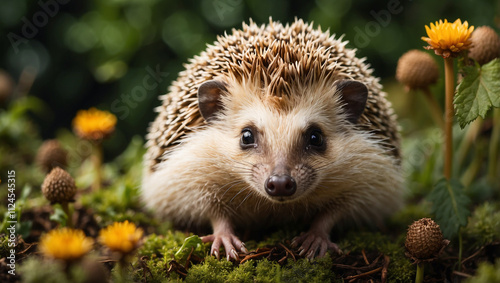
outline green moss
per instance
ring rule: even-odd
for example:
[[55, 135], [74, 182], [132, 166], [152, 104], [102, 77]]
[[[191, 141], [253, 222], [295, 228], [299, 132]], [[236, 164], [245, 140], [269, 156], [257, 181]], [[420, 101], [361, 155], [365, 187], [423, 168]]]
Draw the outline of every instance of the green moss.
[[174, 255], [176, 261], [182, 264], [186, 264], [187, 260], [190, 255], [195, 256], [199, 258], [204, 258], [209, 250], [209, 246], [203, 243], [200, 237], [196, 235], [193, 235], [186, 238], [181, 246]]
[[154, 283], [167, 282], [171, 280], [176, 281], [180, 277], [175, 273], [167, 274], [167, 264], [165, 258], [159, 258], [154, 255], [151, 257], [144, 261], [145, 267], [139, 263], [134, 263], [134, 273], [132, 277], [134, 282], [147, 282]]
[[331, 270], [332, 261], [330, 257], [326, 257], [312, 261], [302, 259], [295, 261], [289, 260], [285, 266], [281, 266], [275, 262], [271, 262], [266, 259], [256, 261], [250, 260], [238, 266], [234, 266], [234, 264], [225, 260], [217, 260], [213, 257], [207, 257], [204, 263], [191, 267], [186, 278], [186, 282], [331, 282], [335, 280], [334, 274]]
[[225, 260], [218, 260], [212, 256], [208, 256], [202, 264], [196, 265], [190, 268], [185, 281], [188, 282], [226, 282], [230, 272], [233, 270], [233, 263], [229, 261]]
[[322, 258], [318, 258], [313, 261], [310, 261], [306, 259], [300, 259], [296, 261], [289, 260], [285, 266], [282, 270], [282, 282], [333, 282], [335, 278], [333, 271], [331, 270], [332, 262], [331, 257], [328, 255]]
[[464, 282], [469, 283], [481, 283], [500, 282], [500, 259], [497, 259], [495, 263], [496, 264], [493, 264], [486, 262], [481, 263], [478, 268], [474, 277], [469, 278]]
[[254, 282], [255, 275], [255, 271], [254, 262], [252, 261], [247, 261], [242, 264], [241, 264], [231, 272], [228, 274], [226, 283], [227, 282], [242, 283], [250, 283]]
[[397, 253], [393, 253], [390, 257], [390, 263], [388, 267], [388, 282], [411, 282], [415, 279], [416, 271], [416, 265], [413, 265], [409, 259], [404, 255], [404, 250]]
[[340, 247], [345, 251], [356, 252], [361, 252], [362, 250], [369, 251], [379, 251], [385, 254], [390, 254], [396, 252], [401, 248], [403, 239], [399, 238], [395, 240], [388, 236], [389, 235], [384, 235], [378, 232], [350, 231], [344, 238], [340, 243]]
[[[163, 282], [168, 279], [174, 280], [178, 280], [178, 275], [175, 273], [168, 275], [167, 271], [169, 267], [169, 262], [174, 259], [174, 255], [176, 252], [182, 245], [187, 235], [185, 233], [178, 231], [170, 231], [163, 235], [151, 234], [145, 238], [143, 244], [137, 252], [137, 258], [141, 258], [145, 257], [143, 261], [139, 260], [134, 263], [134, 268], [135, 272], [133, 275], [134, 281]], [[146, 269], [144, 266], [145, 263]]]
[[256, 265], [255, 272], [255, 282], [261, 282], [265, 283], [272, 282], [282, 282], [282, 272], [281, 267], [278, 263], [269, 261], [264, 259], [265, 260], [259, 260]]
[[383, 234], [371, 232], [349, 232], [342, 243], [342, 247], [346, 253], [348, 251], [352, 253], [364, 250], [367, 252], [374, 251], [378, 251], [390, 257], [390, 263], [388, 267], [388, 276], [389, 282], [411, 282], [415, 278], [416, 266], [412, 265], [411, 261], [405, 256], [404, 243], [406, 235], [404, 233], [400, 235], [395, 239]]
[[0, 235], [0, 258], [2, 258], [7, 257], [10, 253], [10, 249], [11, 249], [8, 245], [9, 236], [4, 234], [5, 235]]
[[500, 239], [500, 205], [495, 203], [484, 203], [476, 208], [473, 213], [469, 220], [468, 224], [464, 231], [467, 238], [471, 241], [473, 245], [477, 246], [481, 246], [492, 242]]
[[168, 231], [165, 235], [161, 235], [151, 234], [145, 238], [142, 246], [138, 251], [138, 256], [146, 256], [151, 257], [154, 255], [158, 257], [168, 257], [173, 260], [173, 256], [177, 250], [181, 247], [185, 239], [188, 235], [182, 232], [178, 231]]

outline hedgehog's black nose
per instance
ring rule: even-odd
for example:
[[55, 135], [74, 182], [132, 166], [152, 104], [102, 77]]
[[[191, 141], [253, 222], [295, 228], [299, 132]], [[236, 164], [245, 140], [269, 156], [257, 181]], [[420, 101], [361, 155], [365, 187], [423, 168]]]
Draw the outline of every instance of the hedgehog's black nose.
[[275, 197], [282, 196], [290, 196], [294, 194], [296, 190], [296, 182], [291, 176], [287, 175], [272, 175], [268, 177], [265, 183], [265, 189], [267, 193], [271, 196]]

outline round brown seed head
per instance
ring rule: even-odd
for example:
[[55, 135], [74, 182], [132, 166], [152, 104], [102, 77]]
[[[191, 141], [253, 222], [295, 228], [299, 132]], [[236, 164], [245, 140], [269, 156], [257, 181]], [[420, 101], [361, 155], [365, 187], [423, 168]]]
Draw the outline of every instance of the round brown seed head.
[[67, 151], [62, 148], [60, 144], [57, 140], [46, 140], [40, 147], [37, 154], [36, 158], [36, 162], [46, 173], [50, 172], [53, 168], [58, 167], [63, 167], [67, 166]]
[[410, 255], [415, 258], [423, 260], [424, 259], [428, 259], [436, 256], [443, 246], [443, 236], [440, 228], [438, 224], [434, 222], [431, 218], [422, 218], [409, 226], [405, 243], [405, 246]]
[[47, 175], [42, 185], [42, 192], [47, 199], [52, 203], [60, 203], [69, 202], [73, 201], [76, 191], [76, 187], [75, 182], [68, 172], [58, 167], [56, 167]]
[[396, 79], [400, 82], [411, 89], [423, 89], [436, 82], [439, 76], [439, 70], [437, 65], [433, 58], [426, 52], [414, 49], [407, 52], [399, 58], [396, 71]]
[[500, 57], [500, 38], [496, 32], [492, 28], [488, 26], [481, 26], [474, 30], [471, 36], [472, 46], [469, 51], [469, 57], [477, 61], [481, 65], [487, 63], [496, 58]]

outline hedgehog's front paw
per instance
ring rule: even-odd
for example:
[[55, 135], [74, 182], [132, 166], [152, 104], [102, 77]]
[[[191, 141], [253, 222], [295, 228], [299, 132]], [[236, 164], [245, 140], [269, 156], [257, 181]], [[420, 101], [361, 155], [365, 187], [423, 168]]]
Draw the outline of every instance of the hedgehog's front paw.
[[221, 244], [223, 245], [227, 256], [227, 260], [230, 260], [230, 258], [237, 260], [239, 259], [238, 252], [248, 253], [244, 243], [240, 241], [238, 237], [231, 233], [221, 233], [215, 234], [205, 236], [201, 238], [203, 242], [213, 242], [211, 249], [211, 255], [213, 255], [218, 259], [220, 259], [219, 255], [219, 251]]
[[297, 247], [300, 245], [299, 249], [299, 253], [301, 256], [305, 256], [309, 259], [314, 259], [315, 256], [321, 257], [325, 256], [325, 255], [328, 250], [332, 250], [337, 253], [341, 254], [342, 252], [336, 244], [330, 241], [328, 233], [323, 232], [311, 231], [311, 230], [306, 233], [303, 233], [297, 237], [293, 238], [292, 245], [293, 247]]

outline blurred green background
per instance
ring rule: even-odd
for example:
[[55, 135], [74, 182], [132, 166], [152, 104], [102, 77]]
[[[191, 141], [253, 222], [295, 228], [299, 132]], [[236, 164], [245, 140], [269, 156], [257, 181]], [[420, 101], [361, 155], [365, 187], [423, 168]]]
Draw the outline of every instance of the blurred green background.
[[[398, 58], [409, 49], [421, 49], [424, 44], [420, 37], [425, 35], [425, 25], [440, 19], [454, 20], [460, 18], [475, 26], [488, 25], [498, 30], [500, 23], [500, 5], [498, 0], [475, 1], [397, 0], [384, 1], [362, 0], [271, 1], [267, 0], [202, 0], [198, 1], [122, 0], [95, 1], [47, 0], [36, 1], [18, 0], [2, 0], [0, 11], [0, 68], [10, 75], [17, 86], [8, 100], [0, 103], [0, 107], [6, 108], [9, 102], [29, 90], [29, 94], [43, 101], [39, 111], [31, 113], [35, 131], [39, 131], [42, 138], [54, 138], [59, 128], [71, 129], [71, 121], [79, 109], [87, 109], [93, 106], [113, 112], [118, 118], [117, 131], [105, 145], [107, 159], [117, 155], [125, 148], [135, 134], [144, 137], [148, 126], [155, 116], [153, 109], [159, 104], [158, 96], [166, 92], [170, 83], [183, 68], [182, 64], [200, 52], [220, 34], [241, 27], [241, 23], [251, 18], [258, 23], [267, 23], [270, 16], [282, 22], [291, 22], [296, 17], [311, 21], [337, 35], [345, 34], [351, 48], [359, 48], [358, 56], [365, 57], [375, 70], [375, 75], [380, 77], [395, 106], [404, 130], [408, 132], [417, 127], [407, 120], [422, 120], [421, 126], [432, 122], [427, 110], [415, 106], [423, 99], [409, 96], [393, 78]], [[442, 81], [432, 88], [437, 93], [442, 93]], [[147, 81], [147, 90], [144, 81], [147, 76]], [[441, 67], [442, 62], [435, 58]]]

